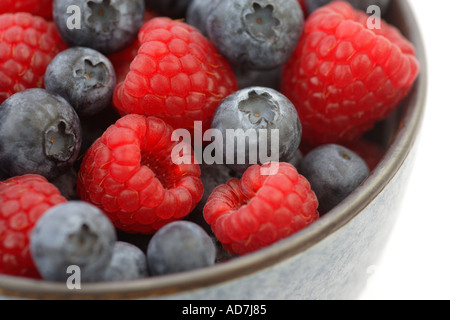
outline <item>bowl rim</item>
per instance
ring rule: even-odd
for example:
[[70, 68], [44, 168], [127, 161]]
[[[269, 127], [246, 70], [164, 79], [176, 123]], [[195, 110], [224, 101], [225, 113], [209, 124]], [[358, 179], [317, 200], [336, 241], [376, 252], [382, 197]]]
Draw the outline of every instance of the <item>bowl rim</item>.
[[393, 0], [402, 13], [405, 24], [411, 29], [409, 39], [415, 46], [418, 58], [421, 64], [421, 72], [411, 92], [405, 100], [409, 105], [403, 117], [398, 131], [384, 158], [363, 184], [340, 204], [327, 214], [313, 224], [295, 234], [268, 247], [246, 255], [206, 268], [167, 276], [151, 277], [145, 279], [119, 282], [82, 284], [82, 290], [69, 290], [65, 283], [59, 283], [4, 275], [0, 275], [0, 296], [11, 298], [15, 297], [37, 299], [125, 299], [157, 297], [163, 298], [167, 295], [184, 293], [188, 291], [213, 287], [225, 282], [235, 280], [270, 267], [307, 250], [314, 245], [343, 227], [362, 212], [387, 185], [400, 169], [407, 158], [416, 140], [422, 124], [427, 90], [427, 68], [423, 40], [414, 15], [408, 2], [403, 0]]

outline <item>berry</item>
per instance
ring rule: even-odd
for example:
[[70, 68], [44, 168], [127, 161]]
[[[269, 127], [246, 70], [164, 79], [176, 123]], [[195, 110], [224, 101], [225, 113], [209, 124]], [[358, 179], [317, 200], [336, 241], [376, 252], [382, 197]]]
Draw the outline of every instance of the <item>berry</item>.
[[105, 108], [110, 105], [116, 83], [116, 79], [114, 67], [107, 57], [95, 50], [89, 48], [79, 47], [74, 47], [66, 50], [58, 54], [48, 66], [45, 75], [45, 86], [48, 91], [59, 95], [66, 99], [77, 112], [81, 116], [88, 116], [96, 114]]
[[53, 0], [2, 0], [0, 8], [0, 14], [7, 13], [12, 13], [23, 12], [31, 14], [36, 16], [40, 16], [48, 20], [52, 20], [52, 14]]
[[68, 171], [74, 164], [80, 151], [81, 143], [81, 130], [80, 121], [74, 109], [61, 97], [50, 93], [43, 89], [27, 89], [12, 96], [0, 105], [0, 174], [7, 178], [31, 173], [41, 175], [51, 180]]
[[[143, 24], [145, 15], [145, 5], [144, 0], [67, 0], [59, 0], [54, 2], [53, 17], [59, 32], [66, 43], [70, 46], [79, 46], [92, 48], [106, 55], [115, 53], [125, 48], [135, 41], [138, 32]], [[71, 6], [77, 6], [81, 12], [81, 16], [78, 21], [80, 25], [76, 26], [77, 19], [76, 14], [67, 9]], [[68, 27], [69, 21], [75, 26]]]
[[220, 52], [234, 65], [242, 65], [247, 68], [259, 70], [273, 69], [282, 66], [289, 58], [294, 51], [303, 29], [304, 17], [297, 0], [230, 0], [228, 1], [219, 1], [209, 13], [206, 24], [208, 36]]
[[44, 177], [36, 175], [26, 175], [12, 178], [0, 183], [0, 274], [4, 274], [34, 278], [41, 278], [31, 257], [29, 245], [32, 231], [38, 219], [49, 209], [56, 205], [66, 202], [67, 200], [61, 195], [56, 187], [48, 182]]
[[[345, 0], [348, 2], [355, 8], [361, 10], [366, 11], [369, 6], [374, 5], [378, 6], [384, 14], [388, 10], [391, 0]], [[319, 8], [328, 4], [335, 0], [302, 0], [304, 3], [305, 11], [308, 15], [310, 14]]]
[[201, 179], [204, 189], [203, 197], [202, 198], [194, 210], [186, 219], [195, 223], [199, 225], [209, 233], [212, 233], [211, 229], [204, 219], [203, 214], [203, 209], [206, 204], [209, 197], [217, 186], [224, 184], [233, 178], [239, 178], [243, 175], [237, 172], [236, 172], [223, 164], [215, 164], [209, 165], [204, 163], [200, 165], [201, 173]]
[[104, 272], [103, 277], [103, 281], [109, 282], [114, 281], [135, 280], [144, 278], [148, 276], [147, 259], [145, 254], [136, 246], [126, 242], [121, 241], [117, 241], [114, 246], [112, 258], [109, 265]]
[[117, 121], [115, 125], [108, 128], [101, 138], [96, 141], [85, 154], [80, 170], [77, 189], [81, 200], [87, 201], [101, 208], [109, 217], [117, 228], [127, 232], [144, 233], [153, 233], [167, 223], [183, 218], [193, 210], [202, 197], [203, 187], [200, 178], [200, 168], [195, 162], [191, 146], [184, 144], [190, 151], [191, 164], [175, 164], [171, 157], [173, 149], [183, 144], [171, 140], [173, 129], [162, 120], [157, 118], [138, 115], [127, 115]]
[[[212, 124], [212, 129], [218, 130], [222, 135], [222, 139], [217, 140], [220, 144], [218, 148], [223, 148], [223, 162], [235, 171], [244, 172], [250, 165], [268, 162], [267, 157], [276, 161], [288, 162], [299, 148], [302, 132], [301, 124], [295, 108], [291, 102], [283, 95], [273, 89], [261, 87], [251, 87], [236, 92], [223, 100], [217, 109]], [[229, 135], [231, 129], [234, 135]]]
[[14, 14], [0, 14], [0, 103], [15, 93], [28, 88], [40, 88], [44, 86], [44, 76], [46, 68], [55, 55], [67, 47], [60, 37], [53, 23], [47, 21], [40, 17], [25, 13], [18, 13]]
[[146, 4], [147, 8], [165, 16], [176, 19], [184, 18], [187, 10], [192, 1], [193, 0], [146, 0]]
[[[118, 83], [125, 81], [125, 79], [130, 70], [130, 66], [132, 62], [137, 55], [140, 47], [139, 39], [136, 39], [134, 42], [124, 49], [108, 56], [108, 58], [114, 66], [117, 82]], [[146, 10], [144, 21], [146, 22], [158, 16], [155, 13], [149, 10]]]
[[81, 282], [96, 282], [100, 281], [111, 260], [116, 239], [116, 235], [114, 227], [104, 214], [96, 207], [82, 201], [70, 201], [51, 208], [38, 220], [31, 236], [31, 242], [30, 246], [33, 259], [44, 280], [66, 282], [68, 278], [68, 266], [74, 266], [80, 267]]
[[278, 173], [271, 175], [262, 175], [261, 171], [268, 166], [254, 165], [245, 172], [241, 180], [233, 179], [223, 185], [217, 187], [210, 197], [204, 209], [205, 220], [209, 223], [218, 239], [229, 252], [240, 255], [252, 252], [261, 249], [289, 236], [311, 224], [320, 217], [317, 210], [318, 201], [307, 180], [297, 172], [293, 166], [287, 163], [280, 163]]
[[195, 27], [206, 37], [208, 37], [207, 26], [207, 19], [211, 10], [221, 1], [219, 0], [192, 0], [188, 7], [185, 18], [187, 23]]
[[161, 275], [177, 273], [211, 266], [215, 263], [216, 255], [216, 249], [214, 244], [208, 234], [200, 227], [192, 222], [184, 221], [179, 221], [168, 224], [157, 232], [150, 241], [147, 251], [148, 266], [152, 275]]
[[130, 72], [124, 82], [117, 85], [114, 95], [114, 105], [121, 114], [135, 113], [145, 115], [152, 115], [160, 117], [175, 129], [184, 128], [193, 131], [195, 121], [203, 121], [203, 127], [204, 131], [210, 128], [212, 118], [217, 107], [221, 100], [238, 89], [233, 71], [227, 61], [219, 55], [213, 45], [194, 28], [180, 21], [175, 21], [163, 17], [151, 19], [140, 31], [139, 37], [141, 45], [139, 53], [130, 66]]
[[286, 65], [283, 73], [281, 90], [295, 105], [302, 121], [304, 131], [303, 138], [312, 145], [354, 140], [373, 127], [375, 123], [387, 117], [399, 104], [407, 94], [418, 75], [420, 67], [412, 44], [394, 27], [382, 21], [380, 29], [368, 29], [367, 24], [368, 17], [364, 12], [355, 10], [346, 2], [336, 1], [315, 11], [306, 21], [305, 31], [293, 56]]
[[355, 153], [343, 146], [330, 144], [318, 147], [309, 152], [301, 162], [299, 172], [310, 181], [312, 190], [316, 193], [319, 203], [319, 211], [321, 215], [327, 213], [343, 200], [359, 186], [369, 176], [370, 171], [364, 160]]

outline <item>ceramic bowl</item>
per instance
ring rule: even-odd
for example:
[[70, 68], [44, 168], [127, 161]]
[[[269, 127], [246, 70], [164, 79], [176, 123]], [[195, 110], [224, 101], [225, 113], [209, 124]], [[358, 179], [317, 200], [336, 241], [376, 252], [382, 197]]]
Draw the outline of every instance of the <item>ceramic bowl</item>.
[[65, 283], [53, 283], [0, 275], [0, 295], [4, 298], [70, 299], [126, 299], [130, 298], [163, 299], [228, 299], [239, 300], [264, 299], [356, 299], [363, 289], [374, 266], [388, 241], [390, 232], [395, 223], [404, 190], [408, 183], [408, 178], [413, 167], [417, 138], [420, 131], [424, 110], [427, 82], [425, 54], [420, 32], [408, 2], [404, 0], [393, 0], [391, 11], [387, 20], [397, 26], [416, 47], [421, 66], [421, 73], [412, 91], [404, 101], [402, 107], [374, 131], [378, 138], [386, 147], [385, 156], [365, 183], [334, 209], [309, 227], [288, 238], [260, 251], [203, 269], [174, 275], [149, 278], [145, 280], [94, 284], [83, 284], [81, 290], [69, 290]]

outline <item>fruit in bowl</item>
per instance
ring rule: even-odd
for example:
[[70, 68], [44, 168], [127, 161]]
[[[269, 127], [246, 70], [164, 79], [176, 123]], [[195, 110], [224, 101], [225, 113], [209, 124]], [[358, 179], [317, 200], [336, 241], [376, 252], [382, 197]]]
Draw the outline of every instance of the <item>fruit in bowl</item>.
[[[52, 224], [42, 225], [59, 206], [52, 201], [44, 207], [41, 202], [55, 192], [54, 178], [62, 178], [62, 172], [41, 181], [46, 187], [37, 187], [29, 181], [21, 193], [17, 182], [25, 179], [2, 167], [5, 178], [0, 184], [0, 272], [0, 292], [6, 295], [49, 297], [106, 297], [112, 294], [126, 297], [233, 298], [331, 298], [352, 296], [361, 286], [361, 264], [371, 262], [389, 228], [381, 228], [390, 221], [383, 207], [399, 194], [397, 188], [409, 168], [408, 154], [418, 130], [423, 92], [423, 52], [408, 6], [398, 0], [390, 5], [392, 23], [381, 21], [378, 29], [371, 29], [366, 22], [371, 17], [346, 2], [336, 1], [321, 7], [305, 17], [305, 24], [298, 24], [299, 37], [292, 54], [283, 64], [279, 92], [289, 103], [274, 98], [273, 89], [249, 86], [246, 99], [236, 99], [238, 84], [235, 70], [256, 69], [254, 64], [227, 58], [214, 42], [216, 34], [203, 34], [194, 26], [162, 16], [153, 17], [141, 27], [136, 39], [126, 50], [136, 55], [130, 61], [128, 71], [115, 86], [111, 106], [101, 109], [98, 114], [111, 113], [108, 124], [93, 137], [83, 130], [82, 140], [92, 141], [66, 171], [75, 170], [79, 176], [75, 184], [70, 180], [79, 202], [68, 201], [75, 215], [83, 215], [87, 222], [95, 219], [90, 212], [101, 212], [115, 229], [117, 238], [109, 237], [107, 262], [98, 271], [89, 261], [100, 261], [90, 256], [102, 239], [102, 228], [93, 223], [79, 223], [78, 231], [63, 228], [79, 261], [56, 264], [58, 252], [41, 245], [49, 234], [42, 234]], [[272, 152], [271, 162], [262, 163], [258, 157], [241, 172], [233, 171], [233, 162], [243, 150], [225, 145], [224, 132], [250, 139], [254, 130], [259, 137], [263, 130], [278, 130], [297, 124], [292, 131], [292, 147], [282, 159]], [[278, 10], [278, 1], [246, 1], [241, 11], [228, 12], [251, 19], [253, 27], [243, 33], [270, 35], [253, 37], [262, 42], [274, 41], [284, 21], [284, 10]], [[120, 273], [115, 259], [122, 259], [124, 265], [142, 265], [142, 256], [135, 252], [135, 246], [147, 257], [147, 272], [137, 266], [126, 276], [95, 277], [87, 272], [87, 278], [79, 277], [81, 288], [64, 281], [53, 283], [45, 271], [57, 266], [73, 281], [85, 268], [102, 274], [113, 268]], [[308, 158], [323, 146], [339, 146], [341, 151], [317, 156], [327, 164], [322, 168], [308, 168]], [[324, 179], [316, 179], [308, 173], [315, 170], [338, 183], [338, 191], [322, 186]], [[73, 134], [66, 139], [49, 138], [47, 145], [64, 148], [76, 142]], [[15, 58], [9, 49], [17, 43], [0, 43], [0, 57], [7, 62]], [[130, 253], [113, 258], [114, 242], [128, 242]], [[10, 117], [8, 123], [1, 123], [5, 137], [10, 135], [20, 117]], [[237, 103], [232, 114], [225, 117], [219, 112], [223, 101]], [[84, 70], [85, 85], [99, 78], [93, 65]], [[90, 10], [90, 22], [95, 12], [105, 20], [127, 19], [128, 15], [112, 15]], [[219, 12], [208, 9], [206, 31], [210, 32], [213, 19], [219, 19]], [[254, 150], [267, 150], [267, 140], [259, 139]], [[95, 115], [80, 115], [79, 122], [87, 124]], [[32, 166], [23, 165], [26, 174], [38, 177]], [[286, 105], [292, 106], [289, 118], [280, 116]], [[215, 116], [228, 126], [216, 131]], [[363, 169], [358, 177], [348, 176], [357, 167]], [[10, 94], [9, 84], [0, 87], [5, 96]], [[224, 160], [223, 149], [235, 153]], [[17, 97], [13, 95], [3, 103], [7, 106]], [[132, 273], [140, 282], [139, 288], [130, 277]], [[104, 1], [90, 1], [96, 9]], [[97, 208], [93, 210], [83, 209], [80, 203]], [[321, 212], [321, 202], [331, 206]], [[8, 62], [0, 67], [10, 73]], [[28, 101], [28, 109], [39, 102]], [[68, 200], [56, 192], [62, 203]], [[60, 128], [59, 134], [66, 137], [64, 128]], [[115, 2], [105, 1], [107, 6], [114, 6]], [[8, 35], [19, 29], [10, 27]], [[16, 150], [24, 148], [18, 140]], [[17, 13], [8, 13], [10, 21]], [[64, 244], [53, 243], [59, 250]], [[32, 270], [27, 277], [24, 267]], [[239, 128], [245, 122], [253, 125]]]

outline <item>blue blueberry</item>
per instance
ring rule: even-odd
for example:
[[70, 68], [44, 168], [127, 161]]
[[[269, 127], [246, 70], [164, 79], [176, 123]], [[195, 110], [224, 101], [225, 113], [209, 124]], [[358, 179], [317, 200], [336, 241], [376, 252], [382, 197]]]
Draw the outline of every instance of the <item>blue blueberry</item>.
[[22, 175], [30, 173], [42, 175], [49, 180], [53, 180], [70, 169], [75, 162], [80, 152], [82, 131], [79, 118], [75, 111], [66, 100], [43, 89], [29, 89], [15, 94], [3, 102], [0, 106], [0, 173], [5, 178]]
[[222, 146], [223, 156], [222, 161], [237, 172], [243, 172], [250, 166], [254, 164], [263, 164], [270, 161], [281, 162], [289, 162], [297, 151], [301, 142], [302, 128], [298, 114], [294, 106], [284, 95], [273, 89], [262, 87], [250, 87], [236, 92], [223, 100], [217, 109], [212, 122], [212, 129], [217, 130], [221, 133], [221, 139], [216, 137], [213, 143], [218, 149]]
[[364, 160], [354, 152], [342, 146], [333, 144], [316, 147], [305, 156], [300, 165], [299, 172], [310, 182], [312, 190], [316, 193], [319, 203], [319, 213], [323, 215], [331, 210], [355, 190], [369, 176], [370, 171]]
[[208, 37], [207, 28], [206, 22], [210, 12], [220, 0], [192, 0], [187, 9], [186, 16], [186, 22], [191, 25], [195, 27], [206, 37]]
[[79, 46], [92, 48], [106, 55], [115, 53], [127, 47], [135, 40], [140, 28], [144, 24], [145, 8], [145, 0], [54, 0], [53, 7], [53, 17], [58, 30], [63, 40], [70, 46]]
[[143, 251], [134, 245], [127, 242], [118, 241], [115, 243], [111, 261], [109, 265], [106, 269], [103, 276], [103, 280], [108, 282], [141, 279], [149, 276], [146, 257]]
[[69, 266], [77, 266], [80, 270], [81, 282], [95, 282], [102, 281], [103, 275], [109, 265], [113, 255], [113, 250], [116, 240], [115, 230], [109, 219], [97, 207], [81, 201], [71, 201], [56, 206], [46, 211], [37, 222], [32, 234], [30, 247], [33, 260], [44, 280], [65, 282], [69, 276], [67, 272]]
[[234, 65], [241, 65], [250, 69], [263, 70], [272, 69], [282, 66], [290, 57], [297, 46], [303, 29], [304, 19], [303, 12], [297, 0], [229, 0], [227, 1], [219, 1], [210, 12], [207, 19], [207, 31], [209, 38], [223, 55]]
[[[366, 12], [367, 8], [371, 5], [376, 5], [380, 8], [382, 13], [386, 13], [392, 0], [345, 0], [348, 2], [355, 8]], [[311, 14], [314, 11], [323, 6], [328, 4], [335, 0], [305, 0], [305, 3], [307, 14]]]
[[175, 19], [184, 18], [187, 10], [192, 0], [146, 0], [146, 7], [158, 13]]
[[194, 223], [186, 221], [177, 221], [169, 224], [160, 229], [151, 239], [147, 251], [148, 266], [152, 275], [161, 275], [177, 273], [206, 267], [214, 265], [216, 257], [216, 247], [207, 233], [199, 226]]
[[81, 116], [90, 116], [98, 113], [105, 108], [110, 105], [116, 83], [116, 79], [114, 67], [107, 57], [93, 49], [81, 47], [72, 47], [58, 54], [52, 61], [47, 68], [45, 75], [45, 86], [46, 90], [59, 95], [66, 99], [77, 112]]

